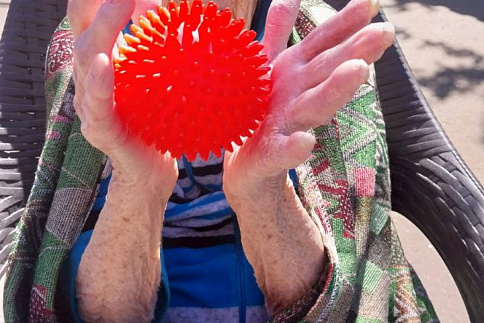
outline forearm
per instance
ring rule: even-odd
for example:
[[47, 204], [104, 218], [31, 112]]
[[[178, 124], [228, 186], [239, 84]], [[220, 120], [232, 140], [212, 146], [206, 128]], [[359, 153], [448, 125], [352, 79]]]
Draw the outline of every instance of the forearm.
[[252, 193], [244, 196], [227, 194], [229, 202], [236, 213], [241, 232], [243, 247], [249, 261], [253, 267], [257, 281], [266, 298], [266, 304], [272, 315], [289, 306], [308, 291], [318, 280], [321, 276], [325, 261], [325, 252], [320, 231], [300, 202], [290, 180], [283, 177], [275, 180], [267, 181], [261, 189], [243, 190]]
[[163, 188], [160, 184], [150, 183], [128, 183], [119, 181], [114, 173], [110, 186], [106, 202], [92, 235], [91, 240], [84, 253], [80, 264], [76, 282], [78, 304], [81, 316], [85, 322], [149, 322], [153, 314], [161, 275], [160, 262], [160, 247], [163, 216], [167, 201], [171, 193], [172, 187]]

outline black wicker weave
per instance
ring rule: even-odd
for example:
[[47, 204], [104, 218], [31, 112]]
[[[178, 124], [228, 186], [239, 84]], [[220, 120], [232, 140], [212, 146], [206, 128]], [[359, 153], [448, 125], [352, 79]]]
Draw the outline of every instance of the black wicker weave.
[[46, 49], [53, 32], [60, 20], [65, 14], [67, 1], [49, 0], [12, 0], [9, 9], [0, 44], [0, 220], [0, 277], [6, 271], [5, 265], [14, 228], [22, 212], [22, 208], [29, 194], [33, 181], [38, 160], [44, 139], [45, 128], [44, 65]]
[[[420, 90], [397, 43], [376, 64], [378, 89], [386, 123], [391, 165], [393, 209], [407, 217], [419, 227], [437, 249], [447, 265], [462, 295], [472, 322], [484, 322], [484, 226], [484, 190], [459, 156], [436, 120]], [[0, 46], [0, 278], [5, 271], [5, 262], [14, 227], [19, 218], [32, 184], [38, 158], [44, 137], [45, 105], [43, 86], [44, 60], [47, 44], [55, 27], [65, 14], [67, 0], [12, 0]], [[339, 11], [348, 0], [328, 0]], [[385, 20], [381, 13], [375, 20], [380, 21]]]

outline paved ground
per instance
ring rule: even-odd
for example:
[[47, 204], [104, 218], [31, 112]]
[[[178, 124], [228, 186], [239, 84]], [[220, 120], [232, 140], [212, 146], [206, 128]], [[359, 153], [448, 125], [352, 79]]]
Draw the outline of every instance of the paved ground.
[[[484, 48], [484, 2], [479, 0], [381, 0], [388, 17], [396, 27], [398, 39], [411, 66], [431, 106], [460, 153], [480, 181], [484, 182]], [[407, 254], [423, 281], [434, 304], [442, 322], [460, 323], [469, 321], [462, 301], [456, 298], [456, 289], [440, 258], [430, 244], [414, 226], [398, 214], [394, 218]], [[0, 33], [2, 29], [9, 0], [0, 0]], [[4, 322], [1, 313], [0, 322]]]

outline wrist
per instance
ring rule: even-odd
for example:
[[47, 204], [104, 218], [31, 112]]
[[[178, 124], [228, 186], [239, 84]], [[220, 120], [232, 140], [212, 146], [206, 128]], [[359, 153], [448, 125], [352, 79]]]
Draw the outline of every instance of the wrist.
[[307, 292], [321, 276], [321, 272], [326, 260], [324, 245], [318, 225], [303, 206], [294, 188], [289, 176], [258, 182], [264, 184], [250, 194], [236, 195], [227, 198], [237, 217], [244, 251], [253, 268], [258, 283], [264, 293], [269, 310], [274, 313], [289, 306]]
[[168, 156], [164, 156], [161, 160], [153, 160], [147, 165], [135, 165], [131, 163], [125, 164], [111, 157], [113, 167], [111, 183], [122, 189], [129, 189], [133, 192], [140, 191], [151, 191], [168, 196], [169, 197], [172, 193], [178, 177], [178, 171], [175, 160]]
[[238, 183], [224, 180], [224, 192], [229, 203], [236, 212], [239, 208], [248, 209], [254, 209], [259, 210], [266, 208], [271, 208], [275, 205], [289, 201], [288, 196], [293, 194], [296, 198], [292, 182], [286, 171], [276, 176], [252, 178], [244, 177], [244, 179]]
[[153, 199], [167, 202], [173, 192], [178, 173], [177, 171], [172, 174], [168, 174], [165, 176], [150, 175], [150, 173], [143, 174], [133, 173], [128, 174], [125, 172], [113, 167], [112, 178], [110, 182], [108, 196], [122, 195], [123, 196], [129, 195], [139, 201], [145, 200], [149, 201]]

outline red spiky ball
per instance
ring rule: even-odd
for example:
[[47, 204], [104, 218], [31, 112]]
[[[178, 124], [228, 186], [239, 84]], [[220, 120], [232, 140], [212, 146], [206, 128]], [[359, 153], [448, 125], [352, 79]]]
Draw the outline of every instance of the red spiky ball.
[[184, 0], [178, 6], [173, 2], [169, 3], [168, 9], [158, 5], [157, 11], [148, 11], [146, 17], [140, 17], [140, 26], [132, 25], [131, 29], [134, 35], [124, 35], [128, 46], [119, 48], [120, 55], [115, 61], [115, 92], [116, 110], [127, 126], [129, 133], [138, 136], [148, 145], [153, 145], [164, 154], [167, 150], [177, 159], [184, 153], [189, 161], [195, 159], [197, 152], [205, 161], [211, 151], [219, 158], [222, 148], [232, 152], [232, 143], [242, 145], [241, 137], [250, 137], [268, 109], [271, 84], [267, 57], [261, 53], [263, 45], [254, 40], [257, 33], [244, 29], [244, 19], [234, 20], [229, 9], [219, 11], [213, 1], [204, 6], [197, 0], [191, 6]]

